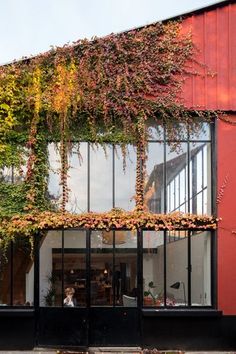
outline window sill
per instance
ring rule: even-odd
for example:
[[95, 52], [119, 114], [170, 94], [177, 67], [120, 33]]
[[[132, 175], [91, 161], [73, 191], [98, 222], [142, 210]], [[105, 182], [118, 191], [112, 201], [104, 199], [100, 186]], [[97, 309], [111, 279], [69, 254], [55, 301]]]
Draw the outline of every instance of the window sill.
[[0, 317], [33, 317], [35, 313], [35, 310], [31, 308], [32, 309], [17, 309], [13, 307], [11, 308], [0, 308]]
[[142, 309], [142, 313], [144, 317], [221, 317], [222, 315], [222, 311], [217, 310], [213, 309], [204, 309], [200, 308], [202, 309]]

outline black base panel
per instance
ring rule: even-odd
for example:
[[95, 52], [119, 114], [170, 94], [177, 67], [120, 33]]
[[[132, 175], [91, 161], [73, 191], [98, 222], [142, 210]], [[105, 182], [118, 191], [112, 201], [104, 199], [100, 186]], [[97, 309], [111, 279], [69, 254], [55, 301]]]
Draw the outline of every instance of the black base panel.
[[37, 345], [49, 347], [53, 346], [58, 347], [62, 346], [69, 347], [84, 347], [88, 345], [87, 338], [87, 310], [82, 308], [41, 308], [39, 313], [38, 332]]
[[170, 317], [145, 317], [143, 320], [143, 340], [142, 347], [164, 349], [189, 350], [205, 350], [236, 350], [236, 316], [224, 316], [220, 317]]

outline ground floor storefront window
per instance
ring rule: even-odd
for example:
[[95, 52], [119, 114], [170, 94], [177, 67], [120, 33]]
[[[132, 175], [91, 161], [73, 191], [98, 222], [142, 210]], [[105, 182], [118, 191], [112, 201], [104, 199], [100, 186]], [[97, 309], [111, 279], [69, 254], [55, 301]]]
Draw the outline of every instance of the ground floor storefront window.
[[49, 231], [40, 244], [39, 271], [40, 286], [39, 293], [40, 307], [66, 307], [66, 293], [71, 291], [73, 299], [70, 306], [88, 307], [98, 306], [133, 307], [141, 306], [146, 307], [176, 308], [181, 307], [199, 307], [212, 306], [212, 294], [213, 261], [212, 257], [213, 235], [211, 231], [129, 231], [125, 230], [113, 231], [57, 230], [59, 231]]
[[145, 231], [143, 237], [143, 267], [144, 295], [143, 302], [144, 306], [165, 306], [169, 307], [178, 306], [211, 306], [211, 233], [206, 231], [202, 232], [173, 231], [163, 232]]
[[0, 254], [0, 306], [34, 306], [34, 260], [28, 238], [20, 237], [15, 240], [15, 242], [11, 241], [8, 245], [7, 249], [1, 249]]

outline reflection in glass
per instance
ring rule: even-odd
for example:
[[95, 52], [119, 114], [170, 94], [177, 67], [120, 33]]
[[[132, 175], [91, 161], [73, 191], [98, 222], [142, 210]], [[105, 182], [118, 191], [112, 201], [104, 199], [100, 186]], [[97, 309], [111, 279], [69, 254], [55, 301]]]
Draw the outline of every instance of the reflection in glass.
[[125, 171], [123, 168], [123, 158], [121, 149], [118, 145], [115, 149], [115, 207], [122, 208], [126, 210], [130, 210], [134, 209], [135, 205], [135, 198], [134, 200], [135, 192], [136, 165], [136, 152], [133, 146], [127, 144], [126, 159], [125, 161], [126, 165]]
[[147, 231], [143, 231], [143, 287], [144, 293], [143, 300], [144, 306], [164, 306], [164, 232]]
[[15, 306], [33, 306], [34, 288], [34, 265], [33, 261], [31, 257], [31, 249], [28, 238], [22, 238], [18, 237], [15, 242], [16, 243], [11, 242], [4, 256], [1, 250], [0, 257], [0, 306], [8, 305]]
[[147, 173], [144, 194], [144, 202], [148, 210], [154, 213], [160, 213], [164, 211], [164, 151], [163, 143], [152, 142], [148, 144], [147, 160], [146, 164], [147, 168], [146, 169]]
[[62, 302], [62, 231], [49, 231], [43, 241], [40, 248], [40, 306], [61, 306]]
[[211, 138], [211, 130], [210, 132], [211, 125], [208, 123], [204, 122], [200, 124], [198, 122], [199, 129], [197, 129], [195, 133], [191, 133], [190, 131], [190, 140], [210, 140]]
[[166, 255], [166, 287], [167, 291], [166, 304], [170, 306], [187, 306], [188, 302], [188, 275], [187, 271], [188, 265], [188, 256], [187, 258], [188, 250], [188, 238], [185, 231], [172, 231], [167, 234]]
[[28, 153], [29, 153], [28, 149], [24, 148], [23, 149], [21, 145], [20, 148], [16, 147], [17, 151], [16, 152], [17, 155], [19, 153], [21, 157], [20, 165], [18, 166], [14, 166], [14, 165], [6, 167], [1, 167], [0, 170], [0, 182], [3, 182], [11, 184], [18, 184], [24, 181], [24, 180], [26, 176], [27, 167]]
[[191, 212], [197, 214], [202, 214], [211, 213], [211, 191], [209, 187], [211, 184], [211, 151], [209, 143], [190, 143], [190, 153], [191, 157], [190, 168], [190, 194], [191, 202], [190, 204], [191, 208]]
[[69, 157], [68, 181], [69, 195], [69, 199], [65, 209], [73, 213], [81, 213], [87, 211], [87, 200], [88, 178], [88, 157], [87, 159], [88, 153], [88, 143], [80, 143], [79, 146], [75, 144]]
[[[73, 306], [86, 306], [86, 231], [80, 231], [68, 230], [64, 232], [64, 289], [72, 288], [74, 290], [73, 301]], [[52, 263], [55, 264], [55, 258]]]
[[59, 149], [58, 145], [54, 143], [50, 143], [49, 145], [48, 143], [49, 172], [48, 187], [48, 191], [49, 197], [53, 205], [57, 208], [59, 207], [60, 199], [62, 191], [62, 189], [60, 185], [60, 173], [61, 163], [60, 158]]
[[137, 298], [138, 294], [137, 285], [137, 233], [130, 231], [115, 231], [115, 265], [113, 281], [114, 282], [115, 302], [116, 306], [122, 305], [126, 307], [137, 307]]
[[113, 232], [99, 231], [91, 231], [91, 257], [90, 280], [90, 301], [92, 306], [111, 306], [113, 303], [112, 273], [113, 271]]
[[5, 257], [1, 248], [0, 250], [0, 306], [2, 306], [11, 305], [11, 301], [10, 297], [11, 291], [11, 245], [6, 252]]
[[166, 200], [167, 208], [167, 212], [172, 212], [177, 211], [188, 212], [188, 202], [187, 198], [188, 194], [188, 181], [187, 174], [188, 168], [187, 147], [187, 143], [180, 143], [178, 149], [173, 150], [173, 146], [167, 145], [166, 150], [166, 174], [167, 196], [167, 202]]
[[153, 120], [149, 119], [148, 119], [147, 123], [148, 129], [147, 127], [148, 135], [148, 139], [151, 140], [164, 140], [164, 128], [159, 124]]
[[31, 246], [29, 242], [28, 238], [22, 238], [18, 237], [14, 243], [13, 248], [13, 256], [12, 254], [13, 260], [13, 305], [18, 306], [16, 305], [21, 305], [32, 306], [34, 298], [34, 264], [33, 260], [31, 256]]
[[191, 280], [191, 298], [193, 306], [210, 306], [211, 304], [211, 249], [211, 233], [206, 231], [202, 232], [198, 232], [192, 233], [191, 238], [191, 261], [192, 265]]
[[111, 209], [113, 205], [112, 190], [112, 146], [107, 144], [105, 147], [105, 152], [103, 147], [92, 144], [90, 150], [90, 210], [100, 212], [107, 211]]

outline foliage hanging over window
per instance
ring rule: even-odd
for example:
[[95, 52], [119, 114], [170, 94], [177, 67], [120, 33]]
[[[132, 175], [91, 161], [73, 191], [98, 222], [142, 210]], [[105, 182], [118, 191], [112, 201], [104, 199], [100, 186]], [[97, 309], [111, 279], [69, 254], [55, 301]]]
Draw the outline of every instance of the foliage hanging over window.
[[181, 23], [172, 21], [164, 24], [159, 23], [116, 35], [112, 34], [103, 38], [95, 38], [91, 41], [81, 40], [72, 45], [53, 49], [46, 53], [30, 59], [26, 59], [0, 68], [0, 167], [11, 166], [19, 170], [22, 163], [22, 157], [27, 150], [28, 158], [23, 185], [18, 185], [7, 187], [2, 181], [0, 187], [1, 200], [0, 211], [2, 217], [10, 226], [2, 230], [2, 236], [13, 223], [12, 215], [40, 212], [52, 209], [47, 196], [48, 161], [47, 156], [47, 145], [49, 141], [60, 141], [61, 170], [60, 177], [63, 193], [61, 212], [65, 213], [65, 207], [68, 197], [67, 179], [68, 165], [68, 155], [72, 141], [91, 141], [97, 143], [109, 142], [121, 144], [125, 152], [125, 144], [132, 143], [137, 146], [138, 158], [143, 162], [137, 165], [136, 190], [136, 211], [143, 211], [144, 174], [149, 120], [155, 121], [158, 126], [165, 125], [168, 137], [181, 137], [184, 131], [174, 123], [183, 122], [193, 131], [197, 131], [201, 119], [213, 118], [214, 112], [203, 112], [195, 110], [186, 110], [180, 99], [183, 80], [188, 75], [195, 75], [187, 64], [194, 58], [194, 48], [190, 34], [184, 35], [181, 31]]

